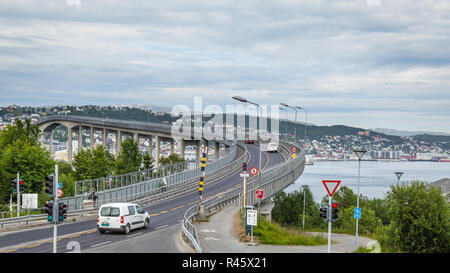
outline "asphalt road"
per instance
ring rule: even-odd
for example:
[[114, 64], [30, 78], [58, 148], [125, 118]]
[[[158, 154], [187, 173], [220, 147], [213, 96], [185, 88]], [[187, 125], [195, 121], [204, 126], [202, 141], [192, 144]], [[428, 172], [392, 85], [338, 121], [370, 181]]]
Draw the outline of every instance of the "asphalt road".
[[[198, 191], [169, 201], [152, 206], [143, 208], [151, 215], [149, 229], [140, 229], [131, 231], [128, 235], [117, 233], [112, 233], [100, 234], [96, 228], [96, 218], [87, 221], [67, 223], [58, 226], [57, 253], [68, 252], [80, 250], [82, 252], [89, 249], [89, 252], [102, 252], [106, 245], [113, 244], [120, 247], [121, 251], [126, 252], [127, 246], [132, 252], [133, 248], [130, 238], [138, 239], [139, 235], [149, 237], [148, 233], [152, 233], [156, 236], [165, 236], [164, 230], [174, 230], [173, 226], [175, 225], [179, 227], [185, 212], [189, 207], [199, 202], [199, 198]], [[49, 225], [44, 227], [0, 235], [0, 252], [7, 253], [11, 252], [16, 253], [51, 253], [53, 250], [53, 227]], [[242, 183], [242, 179], [239, 172], [232, 174], [221, 182], [203, 190], [203, 200], [225, 191]], [[261, 156], [262, 160], [262, 166], [266, 168], [281, 162], [286, 159], [279, 153], [267, 153], [263, 152]], [[155, 244], [148, 244], [148, 251], [139, 250], [142, 252], [171, 252], [175, 249], [172, 240], [167, 240], [166, 243], [171, 245], [165, 245], [161, 243]], [[248, 169], [259, 166], [258, 145], [252, 144], [248, 144], [247, 146], [250, 157], [248, 164]]]

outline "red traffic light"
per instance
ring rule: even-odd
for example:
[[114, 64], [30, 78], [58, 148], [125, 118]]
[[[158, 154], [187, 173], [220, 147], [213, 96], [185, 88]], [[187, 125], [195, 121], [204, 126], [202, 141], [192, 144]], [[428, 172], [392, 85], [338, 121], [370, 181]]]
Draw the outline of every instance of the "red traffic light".
[[334, 208], [336, 208], [340, 205], [337, 203], [333, 203], [332, 206]]
[[20, 185], [23, 185], [24, 181], [22, 180], [19, 181]]

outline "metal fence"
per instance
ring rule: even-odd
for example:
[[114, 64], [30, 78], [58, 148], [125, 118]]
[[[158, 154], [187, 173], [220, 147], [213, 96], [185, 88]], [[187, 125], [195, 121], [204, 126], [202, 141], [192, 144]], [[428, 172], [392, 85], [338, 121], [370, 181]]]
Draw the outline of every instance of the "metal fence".
[[[287, 160], [268, 169], [261, 171], [261, 187], [264, 191], [264, 198], [261, 202], [270, 198], [294, 182], [303, 172], [305, 164], [305, 150], [301, 147], [292, 143], [280, 141], [279, 151], [285, 156]], [[185, 240], [199, 253], [203, 252], [199, 240], [196, 228], [192, 223], [198, 216], [199, 205], [194, 205], [186, 211], [182, 224], [182, 229]], [[224, 193], [213, 197], [204, 201], [203, 203], [205, 214], [237, 201], [241, 199], [242, 191], [242, 185]], [[247, 183], [246, 200], [246, 205], [254, 205], [258, 203], [254, 189], [260, 184], [257, 179]], [[290, 149], [293, 145], [300, 149], [300, 154], [295, 158], [290, 157]]]
[[[193, 164], [186, 165], [181, 164], [177, 165], [172, 165], [165, 167], [163, 171], [164, 175], [154, 178], [150, 172], [137, 172], [121, 176], [118, 176], [110, 180], [106, 178], [98, 179], [88, 182], [92, 184], [95, 180], [95, 187], [102, 190], [96, 192], [97, 200], [97, 206], [107, 203], [114, 202], [126, 202], [157, 194], [171, 194], [168, 190], [186, 186], [188, 182], [197, 179], [201, 174], [201, 170], [199, 166], [192, 167]], [[213, 172], [223, 167], [232, 161], [236, 155], [236, 143], [233, 143], [224, 154], [223, 157], [212, 161], [207, 164], [207, 172]], [[85, 204], [88, 203], [89, 193], [85, 191], [84, 195], [78, 195], [73, 197], [61, 198], [67, 206], [67, 210], [77, 210], [85, 208]], [[163, 185], [163, 181], [165, 181], [166, 186]]]

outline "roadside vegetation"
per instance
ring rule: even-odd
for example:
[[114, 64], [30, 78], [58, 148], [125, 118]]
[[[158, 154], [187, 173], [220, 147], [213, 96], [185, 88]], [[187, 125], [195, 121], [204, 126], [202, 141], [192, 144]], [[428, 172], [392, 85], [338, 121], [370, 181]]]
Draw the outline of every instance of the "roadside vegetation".
[[[450, 249], [450, 207], [440, 189], [419, 181], [414, 181], [392, 186], [384, 198], [369, 199], [364, 196], [360, 195], [361, 218], [359, 222], [359, 235], [378, 240], [383, 252], [420, 253], [448, 253]], [[275, 206], [272, 211], [272, 220], [285, 228], [301, 228], [303, 219], [303, 196], [306, 195], [305, 226], [306, 231], [318, 231], [327, 232], [327, 223], [319, 216], [319, 207], [328, 205], [328, 196], [324, 197], [321, 204], [314, 202], [310, 190], [307, 186], [303, 194], [303, 189], [287, 194], [282, 192], [275, 196], [274, 200]], [[333, 223], [333, 233], [355, 234], [356, 222], [353, 215], [357, 197], [349, 187], [343, 186], [334, 194], [333, 199], [339, 203], [339, 220]], [[361, 248], [361, 252], [367, 251]]]
[[[121, 143], [121, 150], [117, 158], [110, 154], [104, 146], [98, 145], [93, 150], [83, 149], [75, 155], [72, 165], [62, 161], [55, 161], [48, 150], [40, 145], [38, 139], [40, 131], [37, 125], [33, 125], [28, 118], [24, 123], [17, 118], [14, 125], [9, 125], [0, 132], [0, 212], [9, 211], [10, 199], [14, 204], [16, 200], [16, 194], [12, 194], [12, 180], [16, 179], [18, 171], [24, 183], [24, 193], [38, 193], [38, 207], [43, 207], [44, 203], [52, 198], [45, 193], [44, 186], [47, 176], [54, 172], [55, 164], [58, 163], [59, 173], [59, 181], [62, 185], [64, 197], [73, 196], [76, 181], [93, 179], [133, 172], [145, 169], [154, 169], [153, 158], [149, 153], [143, 154], [139, 151], [138, 143], [132, 138], [128, 138]], [[167, 158], [161, 158], [161, 166], [167, 165], [185, 161], [177, 155], [171, 155]], [[4, 217], [10, 217], [10, 213], [4, 213]]]

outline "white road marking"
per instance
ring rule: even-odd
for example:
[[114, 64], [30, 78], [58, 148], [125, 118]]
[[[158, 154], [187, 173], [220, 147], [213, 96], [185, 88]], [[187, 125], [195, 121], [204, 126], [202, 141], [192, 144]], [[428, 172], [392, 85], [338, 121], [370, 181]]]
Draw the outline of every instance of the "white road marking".
[[125, 237], [129, 238], [134, 237], [139, 235], [143, 233], [144, 232], [139, 232], [141, 233], [138, 233], [131, 235]]
[[95, 247], [106, 244], [111, 242], [112, 241], [107, 241], [105, 242], [104, 242], [97, 244], [91, 246], [91, 247]]
[[164, 228], [168, 226], [168, 224], [158, 227], [156, 227], [155, 230]]

